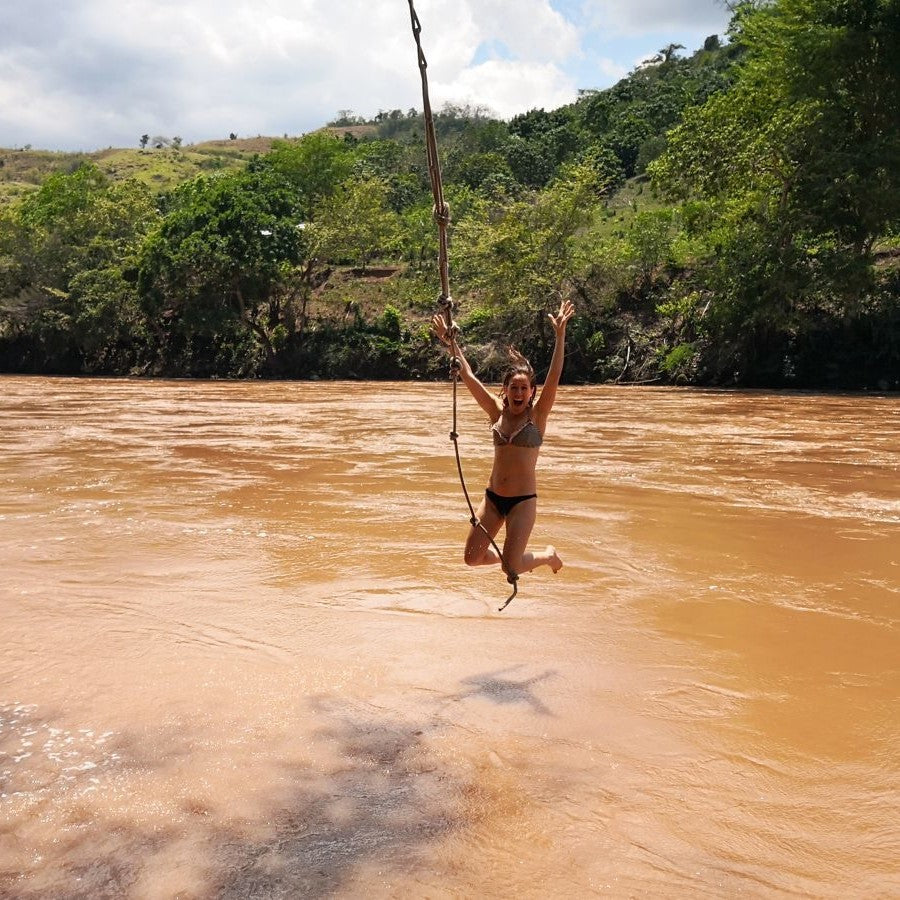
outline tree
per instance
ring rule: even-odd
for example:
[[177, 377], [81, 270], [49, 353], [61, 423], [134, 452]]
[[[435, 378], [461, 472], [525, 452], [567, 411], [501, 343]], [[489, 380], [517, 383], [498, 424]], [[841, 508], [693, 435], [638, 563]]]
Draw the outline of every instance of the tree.
[[407, 260], [413, 269], [424, 270], [429, 267], [434, 268], [438, 253], [438, 234], [433, 215], [433, 202], [424, 202], [403, 211], [399, 242], [403, 258]]
[[731, 28], [732, 39], [746, 49], [733, 89], [686, 113], [684, 121], [669, 134], [667, 153], [649, 167], [658, 185], [674, 196], [702, 198], [714, 212], [709, 242], [716, 252], [706, 272], [717, 299], [709, 313], [718, 324], [720, 345], [736, 348], [745, 372], [778, 372], [804, 320], [811, 315], [850, 318], [873, 285], [872, 253], [877, 240], [900, 220], [900, 67], [895, 49], [900, 43], [900, 3], [896, 0], [779, 0], [769, 4], [746, 3], [738, 6]]
[[333, 193], [339, 184], [349, 177], [353, 167], [355, 158], [354, 152], [343, 141], [327, 132], [314, 132], [293, 143], [277, 141], [266, 158], [266, 165], [289, 181], [298, 195], [301, 218], [310, 218], [316, 204]]
[[140, 141], [140, 145], [141, 151], [145, 149], [150, 139], [150, 135], [145, 133], [141, 136]]
[[451, 158], [445, 168], [445, 177], [449, 180], [456, 181], [473, 189], [478, 189], [485, 185], [496, 185], [500, 183], [512, 184], [513, 180], [513, 174], [507, 159], [498, 152], [488, 152], [486, 153], [461, 153]]
[[96, 166], [84, 164], [70, 174], [52, 174], [37, 191], [0, 218], [0, 257], [6, 261], [0, 269], [0, 336], [19, 336], [29, 348], [32, 364], [58, 371], [111, 371], [135, 361], [144, 330], [131, 273], [140, 241], [158, 219], [149, 190], [135, 181], [110, 182]]
[[[160, 226], [144, 245], [138, 278], [142, 304], [154, 328], [161, 360], [170, 361], [180, 353], [185, 354], [185, 365], [194, 365], [194, 356], [212, 353], [235, 374], [249, 374], [261, 364], [253, 345], [261, 349], [268, 364], [273, 361], [281, 335], [294, 329], [297, 317], [290, 307], [291, 292], [286, 286], [292, 274], [309, 259], [308, 239], [299, 225], [296, 197], [285, 180], [258, 162], [239, 173], [198, 178], [177, 188], [168, 202], [169, 208]], [[207, 367], [215, 364], [205, 357], [195, 364]]]
[[679, 43], [670, 43], [659, 50], [657, 56], [654, 60], [664, 65], [669, 64], [675, 56], [678, 50], [684, 49], [684, 46]]
[[549, 182], [560, 165], [571, 160], [588, 145], [589, 136], [581, 127], [572, 111], [564, 108], [549, 113], [542, 109], [535, 109], [513, 118], [509, 125], [510, 138], [503, 147], [510, 167], [516, 178], [523, 184], [530, 187], [544, 187]]
[[527, 139], [514, 134], [505, 147], [504, 153], [509, 169], [518, 182], [527, 187], [534, 188], [543, 188], [551, 179], [555, 166], [548, 143], [541, 137]]
[[505, 333], [508, 341], [519, 330], [530, 330], [535, 318], [543, 325], [541, 315], [554, 295], [563, 290], [573, 270], [576, 234], [590, 219], [594, 202], [608, 185], [607, 177], [588, 163], [564, 168], [548, 189], [526, 200], [498, 203], [482, 199], [475, 204], [471, 213], [458, 223], [454, 238], [458, 278], [468, 291], [480, 297], [486, 307], [494, 313], [493, 326]]
[[335, 262], [353, 260], [364, 270], [375, 254], [395, 249], [399, 238], [399, 219], [388, 204], [388, 185], [381, 178], [352, 179], [339, 186], [332, 196], [325, 198], [316, 209], [315, 220], [324, 256]]
[[670, 152], [657, 169], [658, 181], [672, 191], [694, 190], [706, 196], [734, 196], [744, 190], [768, 197], [770, 214], [790, 218], [790, 231], [800, 227], [820, 235], [832, 234], [843, 248], [856, 255], [870, 254], [874, 239], [900, 214], [900, 66], [894, 48], [900, 44], [900, 4], [895, 0], [852, 0], [836, 5], [825, 0], [781, 0], [772, 4], [742, 10], [733, 27], [734, 37], [749, 49], [733, 92], [692, 111], [670, 137]]

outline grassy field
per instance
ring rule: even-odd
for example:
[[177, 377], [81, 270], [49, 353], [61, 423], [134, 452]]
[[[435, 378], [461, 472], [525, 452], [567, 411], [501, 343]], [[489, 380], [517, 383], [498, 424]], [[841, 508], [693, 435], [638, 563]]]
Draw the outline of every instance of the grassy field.
[[88, 153], [78, 152], [72, 153], [25, 149], [0, 149], [0, 205], [17, 199], [34, 190], [51, 174], [73, 172], [81, 163], [92, 162], [114, 179], [134, 178], [161, 192], [201, 173], [240, 168], [254, 155], [268, 152], [276, 139], [269, 136], [243, 139], [210, 141], [174, 148], [109, 148]]

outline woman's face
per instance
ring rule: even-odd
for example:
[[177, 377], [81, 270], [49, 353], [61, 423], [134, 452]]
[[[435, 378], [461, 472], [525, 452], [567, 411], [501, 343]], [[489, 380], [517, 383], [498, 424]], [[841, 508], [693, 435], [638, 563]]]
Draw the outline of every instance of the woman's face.
[[511, 412], [515, 414], [519, 414], [525, 411], [532, 396], [533, 390], [529, 377], [523, 373], [517, 373], [511, 377], [505, 388], [505, 395], [508, 401], [508, 406]]

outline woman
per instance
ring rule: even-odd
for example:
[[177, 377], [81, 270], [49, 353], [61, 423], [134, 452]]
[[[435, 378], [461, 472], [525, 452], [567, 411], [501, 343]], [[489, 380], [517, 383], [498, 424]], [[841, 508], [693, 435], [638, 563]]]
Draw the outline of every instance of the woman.
[[548, 315], [555, 332], [555, 345], [548, 373], [538, 399], [534, 372], [527, 360], [515, 350], [509, 349], [513, 364], [504, 375], [499, 399], [490, 393], [476, 376], [457, 343], [457, 331], [455, 326], [448, 330], [445, 319], [438, 313], [432, 320], [436, 335], [459, 361], [462, 380], [490, 420], [494, 450], [494, 461], [487, 489], [475, 515], [482, 527], [472, 526], [466, 541], [464, 559], [469, 566], [498, 564], [502, 562], [490, 543], [505, 521], [506, 529], [502, 564], [508, 576], [517, 575], [547, 564], [555, 574], [564, 565], [554, 547], [548, 545], [543, 552], [526, 551], [526, 547], [535, 522], [537, 505], [536, 464], [548, 417], [555, 399], [563, 364], [566, 324], [574, 314], [574, 304], [564, 299], [556, 316]]

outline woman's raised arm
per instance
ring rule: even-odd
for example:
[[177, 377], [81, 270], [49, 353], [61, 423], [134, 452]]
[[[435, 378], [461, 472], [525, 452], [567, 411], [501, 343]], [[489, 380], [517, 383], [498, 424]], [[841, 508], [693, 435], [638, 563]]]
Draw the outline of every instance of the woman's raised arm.
[[437, 314], [432, 318], [432, 323], [436, 336], [448, 349], [451, 355], [459, 360], [461, 378], [478, 404], [485, 412], [493, 423], [500, 416], [502, 409], [497, 398], [490, 393], [476, 376], [457, 341], [458, 330], [455, 325], [448, 329], [445, 319], [441, 314]]
[[543, 428], [555, 400], [564, 361], [566, 324], [574, 315], [575, 311], [574, 304], [568, 300], [562, 300], [557, 315], [547, 314], [555, 331], [555, 345], [548, 373], [535, 406], [535, 414], [539, 427]]

